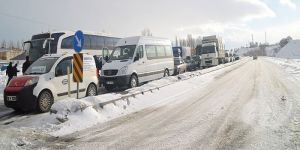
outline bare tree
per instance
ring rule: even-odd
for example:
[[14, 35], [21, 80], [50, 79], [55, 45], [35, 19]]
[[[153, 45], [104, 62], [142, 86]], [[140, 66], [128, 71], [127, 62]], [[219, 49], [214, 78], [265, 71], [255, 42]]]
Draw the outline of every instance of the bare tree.
[[143, 35], [141, 36], [152, 36], [152, 34], [149, 28], [144, 28], [146, 29], [142, 30], [141, 34]]
[[6, 41], [4, 40], [2, 40], [1, 44], [1, 48], [6, 48]]
[[16, 43], [16, 48], [20, 50], [21, 48], [19, 39]]
[[14, 49], [14, 44], [12, 40], [9, 42], [9, 49]]

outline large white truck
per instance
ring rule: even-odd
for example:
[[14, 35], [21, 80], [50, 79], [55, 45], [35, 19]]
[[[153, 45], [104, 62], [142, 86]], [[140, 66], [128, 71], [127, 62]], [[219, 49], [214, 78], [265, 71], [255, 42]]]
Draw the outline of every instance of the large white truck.
[[203, 37], [202, 43], [201, 54], [201, 68], [205, 68], [209, 67], [216, 66], [225, 62], [225, 47], [223, 43], [222, 38], [218, 37], [215, 35], [211, 36], [209, 36]]

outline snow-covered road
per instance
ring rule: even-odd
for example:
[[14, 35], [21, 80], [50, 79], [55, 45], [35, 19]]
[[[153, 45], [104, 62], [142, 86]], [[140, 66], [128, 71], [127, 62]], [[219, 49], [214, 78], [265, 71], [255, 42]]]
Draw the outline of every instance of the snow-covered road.
[[[93, 127], [67, 136], [55, 141], [55, 146], [60, 148], [81, 149], [300, 149], [300, 87], [299, 80], [293, 80], [293, 76], [287, 73], [281, 66], [270, 59], [266, 58], [259, 58], [258, 60], [250, 61], [237, 68], [231, 68], [221, 73], [217, 71], [206, 76], [214, 76], [213, 81], [205, 86], [196, 86], [195, 82], [201, 84], [204, 77], [197, 77], [184, 82], [195, 84], [189, 88], [181, 89], [181, 93], [175, 90], [161, 98], [167, 100], [175, 96], [178, 100], [171, 103], [159, 103], [135, 113], [124, 116], [98, 125]], [[50, 149], [52, 144], [49, 144]]]

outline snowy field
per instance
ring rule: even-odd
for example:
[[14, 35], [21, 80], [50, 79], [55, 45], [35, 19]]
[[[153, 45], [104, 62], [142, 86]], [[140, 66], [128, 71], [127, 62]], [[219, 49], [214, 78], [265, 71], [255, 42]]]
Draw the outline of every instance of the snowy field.
[[[299, 138], [300, 124], [300, 98], [299, 94], [300, 88], [300, 60], [291, 60], [272, 58], [260, 58], [256, 61], [246, 58], [230, 66], [228, 64], [194, 72], [190, 72], [177, 76], [168, 77], [148, 83], [140, 87], [119, 93], [113, 93], [80, 99], [67, 99], [55, 103], [52, 108], [53, 113], [35, 114], [24, 114], [0, 121], [0, 147], [7, 149], [30, 149], [34, 148], [45, 149], [153, 149], [161, 148], [166, 149], [288, 149], [300, 148]], [[122, 99], [116, 102], [105, 105], [98, 105], [114, 99]]]

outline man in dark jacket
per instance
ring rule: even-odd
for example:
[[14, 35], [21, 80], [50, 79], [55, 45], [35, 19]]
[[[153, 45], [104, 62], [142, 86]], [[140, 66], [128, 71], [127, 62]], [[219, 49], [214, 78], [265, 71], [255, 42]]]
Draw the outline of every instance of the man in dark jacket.
[[13, 68], [12, 63], [11, 61], [7, 67], [6, 71], [6, 75], [8, 76], [7, 86], [8, 84], [13, 77], [14, 76], [13, 72]]
[[27, 69], [28, 69], [31, 64], [29, 60], [29, 56], [26, 56], [26, 61], [23, 63], [22, 70], [23, 75]]

